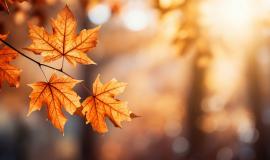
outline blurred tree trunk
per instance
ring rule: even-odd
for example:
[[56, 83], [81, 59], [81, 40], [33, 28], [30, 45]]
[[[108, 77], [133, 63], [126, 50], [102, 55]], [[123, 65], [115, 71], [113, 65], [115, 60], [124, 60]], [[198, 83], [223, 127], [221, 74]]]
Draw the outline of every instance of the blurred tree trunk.
[[201, 155], [202, 151], [202, 145], [204, 137], [204, 133], [202, 131], [199, 127], [198, 122], [199, 122], [199, 118], [202, 116], [201, 103], [203, 99], [204, 95], [204, 90], [205, 90], [204, 86], [204, 82], [206, 70], [204, 67], [199, 67], [198, 65], [198, 61], [202, 55], [202, 54], [197, 53], [194, 58], [192, 66], [193, 78], [191, 89], [189, 96], [187, 108], [187, 116], [188, 120], [187, 124], [188, 128], [188, 136], [190, 144], [189, 155], [188, 154], [189, 159], [194, 159], [194, 160], [198, 159], [202, 159], [204, 157]]
[[192, 82], [190, 93], [188, 96], [187, 109], [187, 136], [190, 144], [189, 151], [187, 157], [191, 160], [203, 159], [202, 153], [202, 148], [203, 142], [205, 135], [199, 127], [199, 119], [202, 115], [201, 104], [203, 100], [205, 88], [204, 83], [205, 78], [206, 74], [206, 67], [202, 67], [198, 65], [199, 60], [204, 56], [208, 56], [210, 54], [198, 45], [201, 38], [201, 29], [199, 25], [199, 18], [200, 20], [199, 10], [200, 0], [190, 0], [186, 2], [183, 10], [185, 17], [184, 27], [188, 31], [192, 30], [193, 34], [194, 34], [191, 40], [192, 45], [194, 45], [196, 49], [195, 54], [193, 58], [191, 72], [193, 73]]
[[270, 154], [269, 156], [268, 150], [267, 137], [265, 129], [266, 127], [263, 123], [262, 121], [263, 119], [262, 115], [263, 111], [262, 97], [260, 87], [259, 69], [258, 62], [256, 55], [257, 54], [251, 54], [249, 58], [247, 74], [248, 75], [249, 95], [250, 102], [254, 116], [255, 126], [259, 133], [259, 137], [257, 141], [255, 142], [254, 146], [256, 154], [256, 159], [259, 160], [266, 160], [270, 159]]
[[[88, 125], [83, 125], [81, 139], [81, 154], [82, 160], [97, 160], [96, 142], [97, 136], [96, 138], [90, 124]], [[88, 86], [86, 87], [89, 87], [91, 83], [92, 85], [92, 80], [90, 80], [90, 78], [94, 78], [93, 71], [90, 70], [88, 66], [84, 66], [82, 70], [83, 76], [84, 76], [83, 78], [85, 82]], [[82, 92], [84, 93], [82, 97], [84, 98], [88, 96], [89, 96], [87, 92]], [[82, 123], [85, 123], [84, 119]]]
[[[96, 143], [97, 137], [96, 137], [94, 132], [91, 127], [91, 125], [83, 125], [81, 137], [81, 159], [84, 160], [98, 160], [97, 150]], [[82, 66], [81, 73], [82, 73], [85, 84], [90, 88], [93, 79], [95, 75], [93, 75], [93, 73], [94, 69], [92, 67], [94, 66], [85, 65], [87, 66]], [[94, 27], [90, 24], [89, 26], [89, 21], [87, 15], [88, 14], [81, 14], [85, 17], [82, 17], [84, 23], [82, 24], [82, 28], [90, 28]], [[80, 2], [83, 9], [85, 10], [88, 2], [84, 0], [81, 0]], [[82, 98], [89, 96], [87, 91], [83, 90]], [[85, 123], [84, 119], [82, 123]]]
[[81, 159], [84, 160], [97, 160], [96, 147], [96, 139], [94, 135], [90, 126], [88, 125], [84, 125], [83, 127], [83, 131], [81, 137]]

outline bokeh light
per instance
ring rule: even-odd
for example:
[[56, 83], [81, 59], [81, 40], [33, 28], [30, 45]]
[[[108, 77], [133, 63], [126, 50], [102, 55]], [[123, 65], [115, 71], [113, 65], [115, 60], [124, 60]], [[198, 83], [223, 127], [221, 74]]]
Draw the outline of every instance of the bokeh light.
[[109, 6], [105, 4], [100, 4], [96, 5], [89, 9], [88, 14], [88, 16], [91, 22], [95, 24], [100, 25], [105, 23], [110, 19], [111, 15], [111, 10]]
[[[87, 87], [91, 86], [96, 75], [100, 73], [103, 81], [108, 81], [113, 78], [128, 83], [125, 93], [117, 98], [127, 100], [130, 109], [140, 116], [127, 123], [123, 123], [122, 129], [115, 128], [107, 119], [109, 132], [103, 135], [93, 132], [90, 125], [86, 125], [80, 116], [69, 116], [70, 121], [66, 124], [65, 137], [57, 132], [45, 118], [45, 109], [30, 117], [26, 117], [29, 100], [30, 88], [25, 85], [40, 80], [41, 74], [38, 67], [19, 56], [14, 63], [22, 68], [21, 87], [17, 89], [10, 88], [4, 83], [0, 96], [0, 159], [16, 159], [20, 158], [33, 160], [61, 159], [106, 160], [245, 160], [265, 160], [270, 159], [269, 149], [270, 145], [270, 80], [270, 0], [68, 0], [34, 0], [21, 3], [11, 3], [10, 14], [0, 11], [0, 33], [9, 33], [9, 42], [29, 56], [39, 60], [39, 56], [23, 50], [30, 42], [28, 35], [28, 23], [43, 26], [50, 32], [50, 19], [55, 16], [57, 12], [67, 4], [73, 12], [78, 22], [78, 30], [90, 28], [94, 26], [102, 25], [97, 47], [91, 51], [89, 55], [98, 65], [79, 65], [75, 68], [65, 63], [65, 71], [70, 74], [83, 80]], [[75, 90], [84, 98], [90, 95], [79, 86]], [[45, 69], [46, 74], [51, 74], [53, 70]], [[51, 65], [61, 66], [60, 62], [56, 62]]]

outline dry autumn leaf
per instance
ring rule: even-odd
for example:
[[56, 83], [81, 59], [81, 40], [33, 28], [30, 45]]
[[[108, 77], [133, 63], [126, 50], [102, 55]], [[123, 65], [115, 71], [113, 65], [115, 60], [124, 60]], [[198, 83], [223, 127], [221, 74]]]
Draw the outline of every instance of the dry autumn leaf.
[[53, 74], [50, 79], [49, 82], [37, 82], [33, 84], [28, 85], [33, 88], [33, 90], [29, 97], [30, 97], [31, 101], [30, 102], [30, 106], [28, 114], [29, 115], [33, 112], [41, 109], [43, 102], [47, 105], [48, 118], [56, 128], [60, 130], [60, 132], [64, 133], [64, 126], [67, 120], [62, 111], [62, 107], [64, 107], [66, 111], [72, 115], [73, 115], [77, 108], [79, 108], [81, 104], [80, 103], [80, 97], [72, 89], [76, 84], [80, 82], [79, 80], [76, 80], [69, 77], [65, 76], [58, 78], [56, 74]]
[[[18, 55], [17, 52], [16, 52], [8, 47], [5, 46], [0, 49], [0, 87], [1, 89], [1, 84], [5, 81], [7, 81], [11, 87], [19, 87], [19, 83], [21, 70], [11, 65], [10, 62], [15, 59]], [[0, 39], [1, 39], [5, 40], [7, 37], [7, 35], [1, 35], [0, 33]]]
[[65, 58], [68, 62], [75, 66], [77, 63], [86, 64], [94, 64], [94, 62], [85, 54], [97, 45], [97, 37], [100, 26], [93, 29], [83, 30], [77, 36], [76, 31], [77, 27], [77, 23], [70, 9], [66, 6], [57, 16], [57, 18], [51, 20], [52, 30], [53, 28], [53, 34], [49, 34], [43, 27], [39, 27], [34, 25], [30, 25], [29, 35], [33, 42], [27, 49], [37, 54], [41, 54], [44, 58], [44, 62], [51, 62], [61, 58]]
[[100, 133], [104, 133], [108, 131], [107, 125], [106, 124], [105, 119], [107, 116], [116, 127], [121, 127], [121, 122], [124, 121], [129, 121], [133, 118], [129, 116], [131, 113], [127, 107], [127, 102], [119, 101], [121, 100], [116, 99], [116, 96], [124, 91], [127, 85], [126, 83], [118, 82], [114, 79], [109, 82], [105, 84], [102, 84], [98, 75], [94, 83], [93, 84], [93, 95], [87, 98], [82, 104], [83, 109], [82, 110], [82, 114], [86, 116], [87, 123], [91, 123], [93, 129], [98, 132]]

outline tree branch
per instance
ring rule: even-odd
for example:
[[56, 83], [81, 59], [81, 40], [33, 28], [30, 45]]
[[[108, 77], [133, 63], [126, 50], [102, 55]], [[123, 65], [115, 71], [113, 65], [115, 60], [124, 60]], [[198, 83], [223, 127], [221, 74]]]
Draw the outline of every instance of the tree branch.
[[[63, 63], [62, 61], [62, 65], [60, 69], [56, 68], [53, 67], [45, 64], [41, 63], [38, 61], [28, 56], [14, 47], [10, 44], [4, 40], [0, 38], [0, 41], [5, 44], [5, 45], [9, 47], [27, 59], [37, 64], [42, 72], [46, 80], [47, 81], [48, 81], [46, 76], [42, 68], [42, 66], [46, 67], [59, 72], [73, 79], [74, 79], [71, 75], [63, 71]], [[85, 84], [84, 82], [83, 85], [82, 83], [84, 89], [91, 94], [90, 91], [90, 90]], [[64, 62], [64, 59], [63, 60]]]
[[72, 76], [65, 72], [61, 69], [55, 68], [51, 66], [41, 63], [34, 59], [28, 56], [20, 51], [4, 40], [0, 38], [0, 41], [12, 49], [17, 52], [24, 57], [35, 63], [39, 66], [43, 66], [54, 70], [64, 74], [72, 78]]

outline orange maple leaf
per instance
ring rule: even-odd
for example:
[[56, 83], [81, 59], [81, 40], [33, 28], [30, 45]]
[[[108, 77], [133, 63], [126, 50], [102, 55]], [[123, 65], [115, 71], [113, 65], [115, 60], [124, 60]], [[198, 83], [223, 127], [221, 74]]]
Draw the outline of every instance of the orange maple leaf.
[[80, 107], [80, 97], [72, 89], [77, 83], [81, 82], [80, 80], [76, 80], [69, 77], [65, 76], [58, 78], [56, 74], [53, 74], [50, 79], [49, 82], [38, 82], [28, 85], [33, 88], [33, 90], [29, 97], [30, 97], [30, 106], [28, 114], [28, 116], [33, 112], [41, 109], [43, 102], [47, 105], [48, 118], [56, 128], [60, 130], [60, 132], [64, 133], [64, 126], [67, 120], [62, 111], [62, 106], [64, 107], [66, 111], [72, 115], [73, 115], [77, 108]]
[[116, 81], [118, 80], [113, 79], [109, 82], [105, 84], [102, 84], [98, 75], [94, 83], [93, 84], [93, 95], [87, 98], [82, 104], [82, 114], [86, 116], [87, 124], [91, 123], [93, 129], [98, 132], [100, 133], [104, 133], [108, 131], [108, 130], [107, 126], [105, 122], [105, 118], [108, 117], [113, 124], [117, 127], [121, 127], [121, 122], [124, 121], [128, 121], [132, 120], [131, 113], [127, 107], [127, 102], [119, 101], [121, 100], [116, 99], [116, 96], [124, 91], [127, 85], [126, 83], [118, 82]]
[[100, 26], [93, 29], [85, 29], [81, 31], [79, 35], [76, 35], [77, 23], [70, 9], [67, 6], [58, 14], [56, 19], [52, 19], [51, 23], [53, 31], [53, 34], [49, 34], [43, 27], [39, 27], [35, 25], [30, 25], [29, 35], [33, 42], [30, 46], [25, 49], [32, 51], [36, 54], [41, 54], [44, 58], [44, 62], [51, 62], [61, 58], [62, 57], [64, 58], [74, 66], [78, 63], [85, 64], [95, 64], [86, 54], [85, 52], [89, 51], [96, 46], [97, 42], [97, 37]]
[[[0, 49], [0, 89], [1, 87], [1, 83], [2, 85], [3, 81], [7, 81], [11, 87], [19, 87], [19, 83], [21, 70], [11, 65], [10, 62], [15, 59], [18, 55], [17, 52], [16, 52], [8, 47], [5, 46]], [[5, 40], [7, 37], [7, 35], [1, 35], [0, 33], [0, 39], [1, 39]]]

